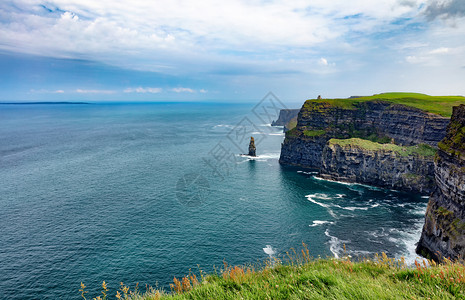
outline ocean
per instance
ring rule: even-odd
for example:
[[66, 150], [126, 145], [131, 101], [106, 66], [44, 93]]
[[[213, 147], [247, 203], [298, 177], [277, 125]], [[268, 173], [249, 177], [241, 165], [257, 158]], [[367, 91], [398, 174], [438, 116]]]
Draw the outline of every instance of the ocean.
[[[281, 144], [284, 138], [281, 127], [272, 127], [254, 114], [254, 104], [186, 103], [95, 103], [75, 105], [71, 104], [0, 105], [0, 297], [7, 299], [78, 299], [80, 283], [84, 283], [89, 291], [88, 298], [98, 297], [101, 284], [104, 279], [114, 295], [121, 281], [133, 287], [137, 282], [143, 291], [146, 285], [167, 289], [175, 276], [180, 277], [199, 270], [210, 272], [223, 266], [223, 260], [230, 264], [255, 264], [267, 259], [270, 252], [279, 258], [292, 248], [300, 248], [304, 242], [313, 257], [337, 257], [343, 255], [345, 249], [352, 256], [367, 256], [383, 252], [394, 257], [405, 256], [410, 263], [415, 259], [414, 249], [420, 235], [427, 203], [425, 195], [409, 194], [367, 186], [320, 180], [314, 171], [293, 167], [283, 167], [278, 162]], [[250, 137], [254, 135], [258, 158], [245, 157]]]

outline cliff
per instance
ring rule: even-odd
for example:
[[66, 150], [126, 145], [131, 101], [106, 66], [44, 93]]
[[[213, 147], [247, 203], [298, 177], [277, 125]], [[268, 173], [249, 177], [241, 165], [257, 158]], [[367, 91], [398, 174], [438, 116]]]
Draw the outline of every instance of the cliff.
[[[362, 147], [355, 147], [353, 142], [350, 147], [337, 146], [327, 142], [333, 139], [347, 139], [358, 138], [379, 145], [388, 143], [401, 147], [410, 147], [418, 145], [426, 145], [435, 148], [445, 135], [453, 105], [465, 102], [465, 98], [457, 96], [431, 96], [420, 94], [388, 93], [365, 97], [356, 97], [348, 99], [315, 99], [306, 101], [298, 114], [296, 128], [287, 132], [281, 148], [280, 164], [298, 166], [307, 168], [320, 169], [321, 175], [332, 179], [371, 184], [379, 186], [425, 193], [429, 193], [432, 189], [434, 171], [432, 154], [428, 156], [416, 155], [398, 155], [403, 151], [387, 151], [380, 148], [368, 151]], [[377, 169], [383, 171], [382, 175], [375, 174]]]
[[417, 253], [422, 255], [431, 257], [437, 260], [443, 257], [449, 257], [453, 259], [465, 257], [465, 104], [454, 108], [451, 120], [447, 130], [447, 135], [439, 144], [439, 149], [435, 161], [435, 179], [437, 187], [429, 200], [425, 218], [425, 222], [420, 240], [417, 246]]
[[331, 139], [327, 144], [323, 151], [320, 175], [322, 178], [346, 182], [359, 182], [371, 185], [410, 192], [411, 191], [430, 194], [434, 187], [434, 163], [433, 159], [436, 152], [434, 148], [426, 145], [403, 147], [392, 144], [381, 144], [355, 138], [344, 140]]
[[281, 164], [315, 168], [320, 168], [323, 149], [329, 139], [334, 138], [342, 139], [356, 137], [372, 139], [389, 140], [393, 139], [396, 144], [403, 145], [428, 144], [435, 147], [444, 136], [449, 119], [441, 116], [423, 111], [417, 108], [380, 100], [356, 103], [353, 107], [347, 108], [341, 107], [329, 102], [319, 102], [307, 100], [299, 113], [296, 128], [288, 132], [282, 146], [280, 160]]
[[301, 109], [282, 109], [277, 120], [272, 122], [271, 126], [284, 126], [284, 132], [285, 132], [292, 129], [296, 126], [297, 122], [297, 116], [300, 110]]

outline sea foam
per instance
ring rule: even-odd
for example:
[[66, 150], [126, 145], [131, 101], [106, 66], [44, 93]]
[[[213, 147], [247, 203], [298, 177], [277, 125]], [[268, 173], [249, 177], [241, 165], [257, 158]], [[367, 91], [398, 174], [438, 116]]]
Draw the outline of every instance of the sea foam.
[[334, 222], [329, 221], [325, 221], [315, 220], [314, 219], [313, 224], [309, 225], [310, 227], [314, 227], [319, 225], [328, 224], [334, 224]]

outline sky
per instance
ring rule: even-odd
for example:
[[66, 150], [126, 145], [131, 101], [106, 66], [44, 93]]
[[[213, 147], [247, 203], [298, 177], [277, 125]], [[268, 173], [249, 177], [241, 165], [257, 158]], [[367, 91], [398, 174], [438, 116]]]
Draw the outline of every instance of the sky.
[[391, 91], [424, 93], [434, 95], [465, 95], [465, 0], [309, 0], [305, 1], [241, 0], [216, 1], [160, 0], [1, 0], [0, 5], [0, 101], [258, 101], [270, 91], [284, 101], [301, 101], [321, 95], [325, 98], [372, 94]]

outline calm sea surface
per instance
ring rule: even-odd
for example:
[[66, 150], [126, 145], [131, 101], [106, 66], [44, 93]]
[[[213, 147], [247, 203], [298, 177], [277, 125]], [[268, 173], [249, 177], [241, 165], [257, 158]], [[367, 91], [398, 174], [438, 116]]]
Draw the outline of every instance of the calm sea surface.
[[[404, 256], [413, 261], [415, 243], [419, 238], [427, 201], [424, 197], [358, 185], [350, 185], [320, 180], [307, 170], [281, 167], [278, 162], [280, 145], [284, 138], [281, 128], [274, 128], [258, 120], [252, 112], [253, 105], [235, 105], [172, 103], [152, 104], [32, 105], [0, 105], [0, 299], [79, 299], [79, 282], [84, 282], [90, 290], [89, 296], [96, 297], [102, 281], [106, 279], [113, 294], [120, 283], [158, 286], [168, 289], [174, 275], [179, 277], [199, 268], [209, 273], [214, 265], [255, 263], [268, 258], [263, 248], [270, 244], [279, 256], [292, 247], [299, 248], [304, 241], [314, 257], [342, 255], [344, 243], [352, 256], [384, 251], [392, 256]], [[250, 134], [256, 138], [258, 158], [254, 159], [238, 155], [246, 151]]]

